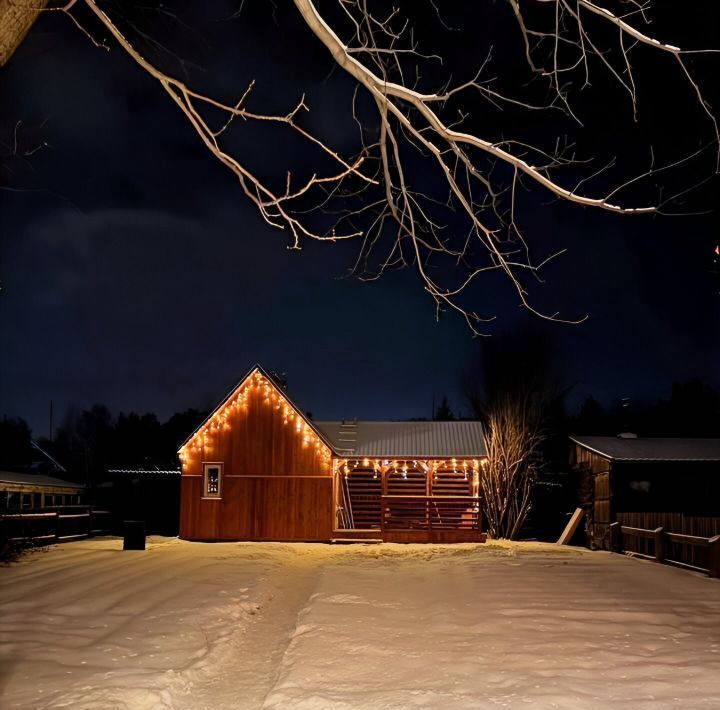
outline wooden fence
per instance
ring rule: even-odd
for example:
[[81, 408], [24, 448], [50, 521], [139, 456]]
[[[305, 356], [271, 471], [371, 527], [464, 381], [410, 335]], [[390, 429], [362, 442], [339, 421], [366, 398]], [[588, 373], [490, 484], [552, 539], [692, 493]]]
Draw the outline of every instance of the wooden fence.
[[663, 527], [670, 532], [710, 538], [720, 533], [720, 517], [689, 515], [682, 513], [654, 512], [618, 512], [615, 519], [623, 525], [653, 530], [658, 527]]
[[51, 544], [84, 538], [95, 535], [109, 534], [111, 527], [111, 512], [104, 510], [99, 510], [86, 506], [69, 506], [56, 509], [42, 509], [25, 512], [0, 513], [0, 525], [6, 538], [14, 542], [26, 541], [35, 544]]
[[709, 537], [670, 532], [661, 526], [651, 529], [623, 525], [619, 522], [615, 522], [610, 525], [610, 549], [615, 552], [625, 552], [635, 556], [705, 573], [713, 577], [720, 577], [720, 534]]
[[481, 530], [482, 525], [480, 501], [479, 497], [459, 496], [420, 496], [384, 495], [382, 499], [382, 529], [423, 530], [433, 529], [456, 530]]

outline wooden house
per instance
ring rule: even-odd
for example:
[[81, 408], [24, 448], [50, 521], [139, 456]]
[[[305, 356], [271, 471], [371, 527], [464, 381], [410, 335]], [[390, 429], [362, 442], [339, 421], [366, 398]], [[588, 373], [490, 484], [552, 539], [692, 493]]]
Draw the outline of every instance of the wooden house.
[[379, 540], [405, 542], [444, 541], [484, 541], [479, 494], [479, 471], [485, 457], [483, 433], [479, 422], [314, 422], [294, 404], [285, 391], [258, 365], [239, 382], [198, 429], [180, 446], [181, 494], [180, 537], [192, 540], [265, 540], [284, 541]]
[[576, 469], [590, 478], [590, 500], [586, 512], [588, 516], [588, 541], [591, 546], [609, 549], [609, 525], [616, 521], [628, 526], [644, 528], [666, 527], [672, 532], [711, 537], [720, 531], [720, 439], [694, 438], [648, 438], [625, 434], [618, 436], [572, 436], [571, 463]]

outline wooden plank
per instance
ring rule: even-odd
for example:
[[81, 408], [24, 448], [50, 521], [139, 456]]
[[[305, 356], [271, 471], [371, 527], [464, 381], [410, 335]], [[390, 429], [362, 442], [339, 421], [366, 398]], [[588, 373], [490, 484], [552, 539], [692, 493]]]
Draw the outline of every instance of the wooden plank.
[[200, 540], [278, 540], [329, 541], [333, 536], [333, 521], [332, 476], [297, 477], [254, 476], [226, 479], [222, 499], [201, 499], [202, 481], [194, 477], [182, 481], [183, 506], [181, 520], [181, 538]]
[[569, 521], [559, 538], [556, 544], [561, 545], [568, 545], [576, 532], [584, 515], [584, 510], [581, 508], [576, 508]]

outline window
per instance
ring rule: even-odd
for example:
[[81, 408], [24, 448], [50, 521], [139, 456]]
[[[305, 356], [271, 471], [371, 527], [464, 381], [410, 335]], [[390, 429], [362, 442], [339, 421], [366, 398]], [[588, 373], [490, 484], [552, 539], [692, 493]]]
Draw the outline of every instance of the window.
[[222, 463], [205, 463], [203, 466], [204, 478], [203, 497], [208, 498], [221, 498], [221, 491]]

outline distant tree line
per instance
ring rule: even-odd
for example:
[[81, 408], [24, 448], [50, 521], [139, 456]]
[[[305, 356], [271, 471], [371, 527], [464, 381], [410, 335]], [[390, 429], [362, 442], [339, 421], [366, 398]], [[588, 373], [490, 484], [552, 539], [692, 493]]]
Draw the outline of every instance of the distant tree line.
[[670, 397], [650, 404], [624, 398], [607, 409], [591, 396], [586, 400], [576, 415], [569, 418], [570, 429], [578, 434], [613, 435], [623, 432], [632, 432], [641, 436], [720, 437], [720, 393], [710, 385], [699, 380], [673, 383]]
[[[62, 477], [79, 482], [95, 484], [105, 479], [107, 468], [150, 468], [173, 469], [178, 467], [177, 447], [206, 417], [208, 412], [191, 409], [173, 415], [162, 424], [155, 413], [138, 414], [134, 413], [113, 415], [106, 406], [98, 404], [84, 411], [71, 407], [54, 433], [52, 440], [42, 437], [36, 439], [36, 443], [62, 465], [68, 472]], [[30, 426], [20, 418], [3, 417], [0, 421], [0, 469], [25, 470], [35, 469], [48, 472], [52, 465], [33, 447]]]

